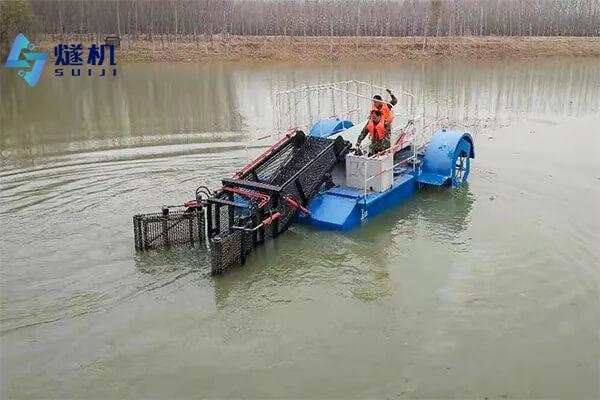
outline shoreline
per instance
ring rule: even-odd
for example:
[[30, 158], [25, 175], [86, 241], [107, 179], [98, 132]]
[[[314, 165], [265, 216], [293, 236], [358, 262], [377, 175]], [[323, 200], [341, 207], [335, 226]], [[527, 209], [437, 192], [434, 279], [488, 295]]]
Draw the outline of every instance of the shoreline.
[[[117, 54], [118, 60], [137, 62], [200, 62], [223, 61], [263, 61], [304, 63], [348, 61], [389, 62], [464, 59], [477, 60], [510, 59], [525, 59], [560, 56], [600, 57], [600, 37], [479, 37], [471, 36], [449, 37], [419, 37], [315, 37], [241, 36], [220, 36], [206, 37], [155, 35], [152, 41], [145, 38], [133, 38], [124, 36]], [[60, 42], [90, 44], [104, 41], [103, 37], [80, 36], [74, 35], [62, 38], [58, 35], [44, 35], [39, 46], [53, 55], [53, 46]]]

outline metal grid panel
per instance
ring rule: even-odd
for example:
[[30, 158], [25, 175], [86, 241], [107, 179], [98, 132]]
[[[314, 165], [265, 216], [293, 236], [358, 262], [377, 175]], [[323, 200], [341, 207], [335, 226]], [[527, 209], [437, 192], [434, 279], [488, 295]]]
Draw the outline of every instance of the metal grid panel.
[[233, 233], [226, 235], [217, 237], [211, 240], [211, 249], [210, 253], [211, 265], [211, 272], [214, 274], [220, 274], [228, 267], [241, 261], [241, 247], [242, 231], [234, 231]]
[[216, 237], [211, 240], [211, 249], [210, 253], [211, 267], [211, 273], [215, 275], [223, 273], [228, 267], [244, 261], [246, 255], [250, 253], [254, 247], [253, 242], [252, 233], [240, 231], [233, 231], [232, 233], [222, 236]]
[[[342, 151], [343, 143], [341, 137], [335, 144], [325, 151], [318, 147], [312, 151], [320, 149], [319, 153], [312, 157], [313, 162], [306, 164], [306, 167], [291, 181], [286, 184], [283, 189], [283, 195], [288, 196], [297, 202], [305, 206], [318, 192], [325, 179], [327, 174], [331, 172], [338, 160]], [[292, 207], [289, 206], [281, 208], [282, 215], [279, 226], [279, 232], [286, 230], [292, 222], [294, 222], [298, 214], [298, 210]], [[331, 141], [327, 139], [320, 139], [327, 141], [331, 145]], [[306, 199], [306, 203], [302, 204], [304, 199]], [[295, 176], [291, 175], [288, 180]]]
[[284, 167], [279, 170], [277, 175], [272, 179], [271, 184], [276, 185], [281, 185], [288, 181], [291, 177], [304, 167], [314, 161], [321, 151], [332, 144], [331, 140], [325, 138], [313, 137], [309, 137], [301, 148], [302, 150], [295, 153], [294, 155]]
[[249, 169], [239, 176], [241, 179], [252, 180], [267, 183], [272, 182], [278, 171], [292, 159], [296, 153], [300, 151], [301, 145], [300, 147], [301, 141], [297, 135], [302, 135], [304, 138], [304, 134], [300, 132], [296, 132], [295, 134], [290, 136], [281, 144], [277, 148], [272, 149], [272, 153], [267, 156], [264, 161], [260, 162], [256, 166]]
[[156, 248], [168, 246], [173, 244], [190, 243], [199, 243], [204, 234], [204, 220], [203, 213], [198, 211], [178, 211], [163, 215], [162, 213], [142, 214], [135, 215], [133, 218], [135, 247], [139, 250]]
[[254, 170], [248, 177], [253, 180], [258, 176], [258, 181], [263, 182], [271, 182], [283, 165], [287, 164], [294, 156], [297, 152], [298, 149], [290, 144], [288, 144], [277, 156], [270, 159], [262, 165]]

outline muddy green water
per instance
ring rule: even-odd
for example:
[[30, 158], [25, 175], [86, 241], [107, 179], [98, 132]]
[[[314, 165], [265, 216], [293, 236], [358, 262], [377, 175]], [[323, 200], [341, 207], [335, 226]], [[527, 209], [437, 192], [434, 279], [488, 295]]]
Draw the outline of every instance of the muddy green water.
[[[38, 86], [30, 89], [10, 71], [1, 73], [0, 261], [1, 265], [0, 385], [2, 398], [384, 398], [554, 398], [587, 399], [600, 397], [600, 156], [600, 59], [557, 59], [520, 62], [431, 64], [399, 66], [181, 65], [125, 64], [118, 79], [60, 79], [45, 75]], [[425, 191], [353, 232], [341, 234], [298, 226], [252, 256], [247, 265], [218, 278], [210, 277], [204, 256], [188, 249], [159, 253], [135, 254], [130, 216], [189, 199], [198, 184], [213, 184], [245, 163], [244, 140], [272, 128], [271, 90], [344, 79], [359, 79], [415, 92], [420, 99], [448, 98], [458, 107], [455, 117], [476, 134], [476, 158], [467, 189]]]

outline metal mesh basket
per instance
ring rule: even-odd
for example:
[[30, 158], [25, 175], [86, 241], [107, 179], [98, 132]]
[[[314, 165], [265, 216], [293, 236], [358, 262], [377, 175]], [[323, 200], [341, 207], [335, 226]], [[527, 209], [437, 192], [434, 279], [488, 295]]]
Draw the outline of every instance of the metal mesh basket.
[[211, 262], [211, 273], [215, 275], [223, 273], [228, 267], [245, 261], [245, 257], [251, 252], [256, 245], [253, 241], [252, 233], [237, 230], [227, 235], [216, 237], [212, 239], [211, 244], [210, 256]]
[[203, 213], [199, 210], [183, 211], [144, 214], [138, 214], [133, 217], [135, 247], [139, 250], [144, 250], [177, 244], [188, 243], [192, 244], [199, 243], [204, 236], [204, 220]]

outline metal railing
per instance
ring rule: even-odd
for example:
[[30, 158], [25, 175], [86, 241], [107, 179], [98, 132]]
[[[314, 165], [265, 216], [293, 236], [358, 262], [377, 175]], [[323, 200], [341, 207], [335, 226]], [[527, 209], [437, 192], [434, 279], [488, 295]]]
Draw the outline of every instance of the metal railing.
[[[293, 126], [311, 126], [319, 119], [330, 117], [344, 117], [356, 124], [364, 121], [361, 117], [367, 118], [373, 101], [373, 95], [384, 92], [386, 88], [376, 85], [356, 80], [349, 80], [337, 82], [319, 84], [274, 92], [273, 97], [273, 122], [277, 132], [282, 132]], [[392, 90], [400, 102], [392, 110], [396, 116], [400, 115], [394, 111], [401, 110], [406, 112], [407, 120], [415, 115], [416, 105], [415, 96], [411, 93]], [[382, 103], [391, 104], [382, 99]]]

